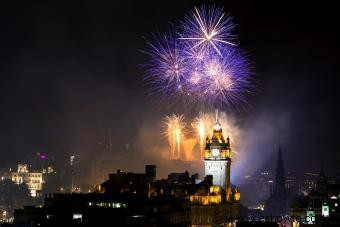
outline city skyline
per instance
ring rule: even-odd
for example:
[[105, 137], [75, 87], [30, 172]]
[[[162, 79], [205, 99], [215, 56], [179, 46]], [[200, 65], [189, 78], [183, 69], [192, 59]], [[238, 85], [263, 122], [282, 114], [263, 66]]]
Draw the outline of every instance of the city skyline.
[[[129, 165], [136, 163], [166, 163], [157, 151], [169, 148], [161, 132], [161, 123], [164, 115], [181, 112], [182, 105], [168, 107], [149, 96], [142, 79], [143, 70], [140, 66], [146, 59], [140, 50], [145, 48], [145, 37], [150, 37], [153, 31], [167, 31], [170, 22], [175, 23], [183, 18], [188, 10], [204, 2], [189, 2], [164, 5], [152, 3], [107, 3], [93, 7], [85, 3], [55, 6], [49, 3], [31, 5], [27, 2], [18, 9], [11, 2], [1, 9], [1, 26], [4, 34], [1, 38], [1, 61], [0, 66], [2, 111], [0, 117], [1, 128], [0, 137], [2, 144], [0, 165], [7, 166], [24, 162], [26, 158], [42, 151], [50, 157], [68, 157], [74, 154], [87, 158], [96, 154], [99, 161], [108, 156], [117, 161], [103, 171], [108, 173], [116, 169], [117, 165]], [[254, 64], [256, 75], [257, 89], [249, 99], [250, 107], [245, 110], [235, 110], [228, 113], [243, 133], [240, 164], [234, 168], [238, 178], [259, 168], [273, 157], [278, 146], [282, 146], [287, 168], [293, 171], [304, 170], [317, 170], [322, 163], [328, 172], [336, 172], [339, 155], [337, 143], [338, 108], [336, 102], [339, 95], [336, 76], [339, 45], [337, 41], [336, 26], [337, 17], [331, 5], [320, 6], [311, 2], [308, 6], [293, 6], [289, 3], [272, 4], [238, 3], [233, 1], [226, 3], [216, 1], [215, 5], [222, 6], [232, 16], [237, 25], [236, 29], [240, 46], [249, 51], [249, 57]], [[109, 134], [112, 139], [112, 150], [102, 146]], [[185, 115], [192, 120], [196, 114], [188, 110]], [[175, 165], [169, 164], [165, 173]], [[141, 165], [130, 171], [139, 171]]]
[[0, 9], [0, 226], [228, 226], [304, 226], [309, 224], [337, 226], [340, 221], [340, 182], [338, 129], [339, 125], [339, 55], [338, 14], [336, 4], [315, 2], [249, 2], [232, 0], [146, 1], [126, 0], [101, 2], [4, 2]]

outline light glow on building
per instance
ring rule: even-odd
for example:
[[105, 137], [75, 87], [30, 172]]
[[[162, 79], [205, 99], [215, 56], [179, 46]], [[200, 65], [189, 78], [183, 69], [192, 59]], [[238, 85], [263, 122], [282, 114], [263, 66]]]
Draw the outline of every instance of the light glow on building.
[[28, 166], [27, 164], [19, 164], [18, 167], [17, 172], [12, 172], [11, 175], [11, 179], [14, 183], [19, 184], [25, 183], [28, 187], [31, 196], [33, 197], [37, 197], [41, 195], [41, 193], [44, 181], [43, 176], [43, 171], [29, 171]]

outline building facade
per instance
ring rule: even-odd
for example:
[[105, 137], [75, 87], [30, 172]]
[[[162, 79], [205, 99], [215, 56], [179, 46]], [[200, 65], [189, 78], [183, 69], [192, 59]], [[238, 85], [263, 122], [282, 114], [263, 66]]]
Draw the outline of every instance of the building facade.
[[11, 175], [11, 179], [14, 183], [19, 184], [25, 183], [28, 187], [29, 190], [32, 197], [37, 197], [41, 196], [44, 181], [43, 176], [43, 171], [30, 171], [27, 164], [18, 164], [17, 172], [12, 172]]

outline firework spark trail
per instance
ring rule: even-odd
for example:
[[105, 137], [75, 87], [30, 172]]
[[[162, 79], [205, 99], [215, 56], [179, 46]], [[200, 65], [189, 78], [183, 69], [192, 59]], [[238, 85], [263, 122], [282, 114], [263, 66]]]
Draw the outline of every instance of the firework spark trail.
[[195, 8], [186, 18], [182, 24], [183, 33], [180, 39], [188, 41], [193, 49], [197, 49], [212, 50], [216, 51], [220, 56], [223, 56], [220, 49], [227, 45], [232, 46], [236, 45], [232, 42], [236, 36], [232, 34], [235, 27], [232, 22], [232, 18], [225, 14], [222, 8], [217, 8], [213, 6], [206, 8], [203, 6], [199, 9]]
[[209, 121], [209, 119], [208, 115], [201, 112], [200, 111], [198, 118], [197, 116], [191, 124], [193, 128], [195, 131], [196, 136], [197, 136], [200, 149], [200, 158], [202, 159], [204, 158], [205, 140], [207, 133]]
[[184, 135], [184, 130], [186, 125], [184, 121], [184, 117], [185, 116], [181, 115], [171, 114], [173, 115], [166, 116], [164, 122], [164, 133], [167, 137], [169, 142], [170, 148], [170, 159], [180, 159], [181, 157], [181, 142]]
[[[164, 118], [163, 125], [163, 134], [167, 137], [170, 148], [169, 157], [172, 160], [178, 160], [178, 159], [190, 161], [195, 160], [201, 160], [204, 156], [206, 137], [211, 137], [216, 120], [216, 114], [200, 112], [198, 116], [191, 121], [191, 124], [186, 124], [184, 116], [180, 114], [176, 115], [176, 114], [169, 115]], [[232, 146], [232, 152], [236, 155], [239, 148], [242, 131], [240, 129], [237, 125], [234, 118], [229, 116], [224, 112], [220, 112], [218, 117], [225, 139], [229, 136]], [[186, 127], [191, 125], [191, 130]], [[236, 157], [239, 158], [239, 153]]]

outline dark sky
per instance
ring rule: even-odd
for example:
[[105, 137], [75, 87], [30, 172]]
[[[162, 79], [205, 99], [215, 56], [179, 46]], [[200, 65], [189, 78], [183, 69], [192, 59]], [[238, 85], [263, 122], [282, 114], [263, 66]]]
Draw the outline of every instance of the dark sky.
[[[73, 1], [41, 3], [2, 1], [0, 8], [0, 151], [0, 167], [23, 161], [36, 152], [42, 151], [52, 155], [65, 156], [75, 152], [79, 154], [91, 153], [98, 141], [102, 140], [111, 128], [115, 149], [121, 149], [125, 143], [133, 143], [139, 136], [141, 125], [159, 125], [160, 119], [171, 111], [147, 97], [147, 90], [141, 80], [143, 72], [140, 66], [146, 58], [141, 51], [145, 46], [145, 41], [142, 37], [148, 37], [153, 32], [169, 30], [169, 21], [177, 25], [195, 5], [201, 5], [202, 1], [124, 1], [101, 2]], [[238, 44], [249, 52], [255, 67], [257, 84], [256, 93], [248, 99], [251, 106], [248, 110], [238, 113], [241, 126], [252, 139], [246, 138], [248, 163], [273, 153], [278, 145], [282, 145], [287, 169], [318, 169], [320, 163], [324, 163], [329, 170], [336, 171], [339, 159], [339, 68], [338, 64], [339, 54], [339, 14], [331, 1], [309, 1], [297, 6], [295, 2], [279, 1], [258, 4], [253, 1], [214, 1], [217, 5], [222, 6], [232, 15], [237, 24]]]

